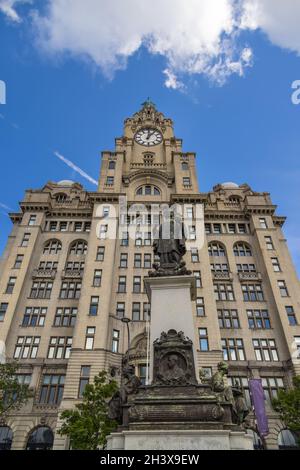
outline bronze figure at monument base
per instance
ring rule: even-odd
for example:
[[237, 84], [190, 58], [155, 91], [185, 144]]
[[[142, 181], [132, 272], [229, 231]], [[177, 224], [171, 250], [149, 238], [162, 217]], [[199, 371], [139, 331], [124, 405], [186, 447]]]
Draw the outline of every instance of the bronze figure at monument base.
[[[163, 332], [160, 338], [153, 343], [154, 353], [153, 380], [151, 385], [144, 386], [139, 384], [138, 379], [133, 376], [133, 372], [125, 368], [124, 375], [128, 378], [124, 382], [126, 392], [119, 395], [123, 398], [122, 408], [123, 412], [123, 419], [121, 429], [137, 430], [156, 429], [196, 429], [241, 430], [247, 414], [247, 408], [239, 390], [226, 386], [224, 379], [227, 369], [223, 363], [219, 363], [218, 370], [209, 383], [198, 384], [196, 377], [193, 355], [192, 341], [185, 337], [183, 333], [170, 329], [167, 333]], [[111, 402], [112, 411], [118, 410], [117, 399]], [[133, 388], [127, 385], [134, 384]]]

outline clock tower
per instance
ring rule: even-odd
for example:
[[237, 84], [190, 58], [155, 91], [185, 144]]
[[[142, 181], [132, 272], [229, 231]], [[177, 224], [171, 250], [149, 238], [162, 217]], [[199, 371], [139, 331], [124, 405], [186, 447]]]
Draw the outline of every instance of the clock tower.
[[157, 196], [157, 200], [169, 201], [172, 193], [183, 194], [199, 192], [195, 168], [195, 153], [182, 153], [182, 140], [175, 137], [173, 127], [173, 122], [156, 109], [155, 104], [148, 99], [142, 105], [141, 110], [125, 120], [123, 136], [115, 139], [115, 152], [102, 151], [102, 162], [99, 186], [99, 192], [125, 193], [129, 200], [135, 200], [141, 196]]

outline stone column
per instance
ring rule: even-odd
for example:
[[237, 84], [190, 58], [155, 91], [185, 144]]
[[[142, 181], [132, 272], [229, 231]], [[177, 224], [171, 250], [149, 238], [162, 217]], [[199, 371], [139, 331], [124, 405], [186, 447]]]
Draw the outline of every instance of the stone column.
[[195, 361], [196, 357], [196, 343], [198, 339], [196, 336], [196, 330], [194, 325], [193, 312], [191, 301], [196, 298], [195, 276], [183, 275], [181, 276], [155, 277], [149, 277], [144, 279], [145, 287], [151, 306], [150, 333], [150, 382], [151, 384], [153, 371], [153, 343], [162, 333], [174, 328], [177, 332], [181, 331], [192, 340], [193, 346], [195, 369], [197, 370]]

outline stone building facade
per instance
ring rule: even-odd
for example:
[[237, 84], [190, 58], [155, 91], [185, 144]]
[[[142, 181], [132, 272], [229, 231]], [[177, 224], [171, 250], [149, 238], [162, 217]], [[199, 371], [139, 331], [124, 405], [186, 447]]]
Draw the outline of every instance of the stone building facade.
[[[150, 229], [143, 225], [145, 214], [131, 209], [126, 217], [137, 229], [136, 241], [125, 236], [110, 238], [108, 224], [119, 225], [119, 196], [127, 196], [127, 207], [141, 203], [147, 208], [164, 203], [184, 205], [190, 228], [190, 249], [185, 256], [186, 265], [196, 276], [197, 292], [193, 307], [198, 370], [207, 375], [214, 373], [217, 365], [223, 358], [228, 361], [230, 381], [239, 380], [249, 401], [248, 381], [249, 377], [262, 377], [266, 394], [270, 433], [266, 440], [268, 448], [276, 448], [287, 437], [282, 424], [271, 407], [269, 397], [276, 395], [279, 388], [291, 386], [293, 374], [299, 373], [300, 328], [299, 323], [300, 296], [299, 283], [282, 230], [285, 218], [277, 215], [269, 194], [254, 192], [246, 183], [239, 186], [233, 183], [218, 184], [208, 193], [199, 192], [196, 171], [196, 154], [182, 152], [182, 140], [175, 137], [172, 120], [164, 117], [148, 100], [137, 113], [125, 120], [123, 136], [115, 139], [115, 151], [103, 151], [98, 190], [94, 192], [86, 191], [80, 184], [69, 181], [49, 182], [40, 190], [27, 190], [18, 213], [10, 214], [13, 228], [1, 260], [0, 301], [0, 343], [7, 360], [19, 360], [19, 380], [29, 384], [34, 392], [33, 397], [21, 410], [0, 423], [1, 438], [14, 450], [47, 446], [61, 449], [68, 448], [68, 442], [57, 434], [60, 410], [74, 406], [79, 400], [85, 385], [102, 369], [107, 369], [112, 376], [119, 380], [122, 355], [129, 349], [130, 362], [135, 365], [137, 375], [146, 381], [147, 345], [150, 305], [142, 282], [154, 262]], [[205, 242], [199, 247], [194, 239], [196, 204], [204, 206]], [[122, 322], [123, 317], [131, 319], [130, 323]], [[156, 224], [159, 215], [153, 214]]]

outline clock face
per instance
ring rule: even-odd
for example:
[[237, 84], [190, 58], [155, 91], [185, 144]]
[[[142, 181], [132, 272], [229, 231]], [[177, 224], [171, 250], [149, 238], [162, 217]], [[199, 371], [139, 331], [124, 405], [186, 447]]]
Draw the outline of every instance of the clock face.
[[143, 128], [138, 131], [135, 136], [135, 141], [141, 145], [149, 147], [149, 146], [153, 146], [158, 144], [161, 143], [163, 138], [161, 132], [155, 129], [151, 128]]

